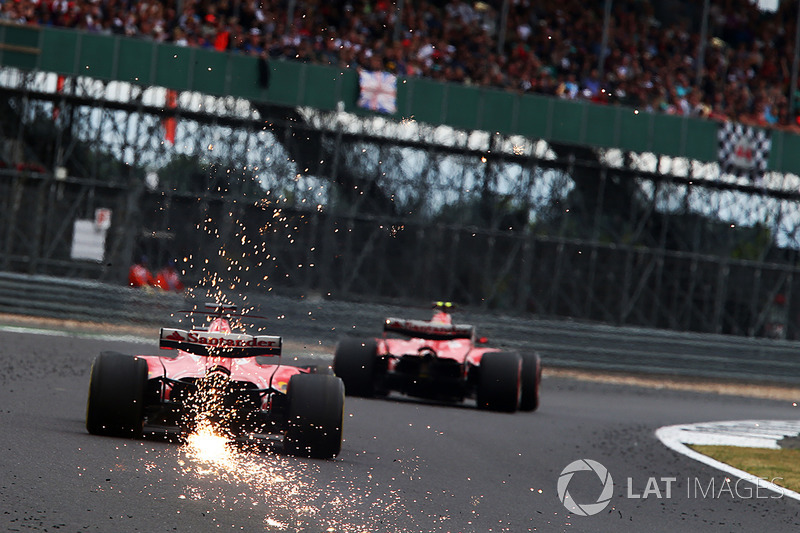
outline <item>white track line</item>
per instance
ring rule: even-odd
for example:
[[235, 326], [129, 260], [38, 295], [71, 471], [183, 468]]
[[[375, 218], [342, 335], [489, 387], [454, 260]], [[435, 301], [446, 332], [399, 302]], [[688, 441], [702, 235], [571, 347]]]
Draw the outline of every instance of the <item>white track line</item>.
[[779, 449], [777, 441], [788, 436], [796, 436], [800, 431], [800, 422], [775, 420], [744, 420], [668, 426], [657, 429], [655, 435], [664, 445], [676, 452], [725, 473], [755, 484], [759, 488], [763, 488], [800, 502], [800, 494], [692, 450], [686, 445], [722, 445]]
[[81, 338], [109, 341], [118, 341], [143, 344], [158, 344], [156, 340], [134, 335], [119, 335], [96, 333], [86, 333], [73, 331], [69, 331], [18, 326], [10, 326], [0, 325], [0, 331], [15, 333], [62, 337]]

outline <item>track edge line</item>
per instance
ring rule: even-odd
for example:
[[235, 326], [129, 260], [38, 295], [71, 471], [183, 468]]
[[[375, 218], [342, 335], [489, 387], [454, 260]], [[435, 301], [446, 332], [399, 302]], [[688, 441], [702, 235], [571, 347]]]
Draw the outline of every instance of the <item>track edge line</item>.
[[658, 428], [655, 432], [655, 436], [668, 448], [684, 456], [721, 471], [754, 484], [757, 488], [762, 487], [772, 491], [782, 496], [788, 497], [800, 502], [800, 494], [789, 489], [781, 486], [717, 460], [693, 450], [680, 441], [678, 437], [681, 428], [685, 427], [685, 425], [674, 425]]

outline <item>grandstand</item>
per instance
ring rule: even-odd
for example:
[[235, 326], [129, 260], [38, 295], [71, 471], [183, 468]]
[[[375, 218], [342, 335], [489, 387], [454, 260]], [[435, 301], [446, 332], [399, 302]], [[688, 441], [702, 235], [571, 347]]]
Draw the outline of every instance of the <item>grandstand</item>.
[[696, 1], [547, 1], [524, 3], [443, 1], [369, 2], [257, 2], [139, 1], [120, 4], [112, 1], [39, 2], [24, 0], [3, 3], [0, 19], [19, 24], [70, 28], [99, 34], [118, 35], [237, 53], [373, 70], [385, 70], [404, 77], [415, 77], [572, 98], [583, 98], [598, 103], [618, 103], [639, 107], [647, 111], [696, 116], [798, 131], [794, 110], [789, 108], [797, 4], [781, 1], [774, 12], [760, 10], [757, 3], [747, 0], [709, 2], [707, 13]]

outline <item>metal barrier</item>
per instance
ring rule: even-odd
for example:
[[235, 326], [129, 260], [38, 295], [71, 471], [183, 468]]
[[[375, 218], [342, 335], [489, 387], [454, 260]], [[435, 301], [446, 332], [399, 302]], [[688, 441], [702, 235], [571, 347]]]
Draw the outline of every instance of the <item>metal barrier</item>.
[[800, 343], [760, 338], [746, 338], [708, 334], [692, 334], [668, 331], [564, 322], [540, 321], [521, 323], [517, 320], [506, 318], [501, 321], [492, 319], [489, 332], [499, 340], [510, 337], [509, 345], [518, 348], [533, 346], [542, 353], [545, 363], [550, 366], [593, 370], [628, 372], [701, 378], [732, 379], [753, 382], [767, 382], [800, 384]]
[[[569, 321], [542, 320], [531, 316], [510, 316], [487, 313], [471, 308], [456, 311], [454, 321], [476, 325], [479, 336], [488, 336], [490, 346], [503, 346], [518, 350], [533, 349], [540, 352], [545, 366], [578, 369], [704, 378], [740, 380], [750, 382], [800, 384], [800, 342], [710, 334], [697, 334], [645, 328], [621, 327]], [[353, 302], [326, 300], [314, 295], [294, 296], [248, 294], [247, 305], [253, 305], [257, 314], [269, 317], [269, 332], [306, 341], [310, 351], [319, 343], [331, 345], [345, 336], [373, 337], [382, 335], [382, 319], [388, 315], [429, 320], [430, 309], [366, 302]]]
[[164, 323], [171, 320], [171, 313], [185, 308], [185, 296], [178, 294], [165, 292], [158, 289], [146, 290], [106, 284], [94, 281], [0, 272], [0, 312], [38, 317], [112, 323], [139, 323], [143, 324]]
[[[468, 309], [457, 313], [456, 321], [476, 324], [480, 335], [489, 336], [491, 346], [505, 346], [517, 350], [534, 349], [541, 352], [545, 366], [708, 378], [721, 378], [775, 383], [800, 384], [800, 342], [706, 334], [696, 334], [641, 328], [621, 327], [566, 321], [541, 320], [531, 317], [501, 316]], [[173, 322], [173, 312], [190, 307], [193, 296], [136, 289], [90, 281], [0, 273], [0, 312], [38, 317], [125, 324], [164, 325]], [[320, 297], [249, 294], [241, 299], [254, 309], [254, 314], [266, 316], [269, 332], [309, 343], [309, 349], [322, 345], [330, 346], [343, 336], [358, 335], [362, 337], [381, 336], [382, 317], [391, 315], [427, 319], [430, 310], [405, 306], [325, 300]]]

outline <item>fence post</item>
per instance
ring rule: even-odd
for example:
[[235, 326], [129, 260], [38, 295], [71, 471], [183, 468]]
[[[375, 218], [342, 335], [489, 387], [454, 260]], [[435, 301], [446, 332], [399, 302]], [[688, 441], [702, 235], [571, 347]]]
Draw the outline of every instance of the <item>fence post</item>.
[[722, 333], [723, 329], [724, 313], [725, 304], [727, 297], [727, 282], [730, 269], [727, 259], [723, 259], [719, 264], [718, 269], [716, 287], [714, 298], [714, 306], [713, 333]]

